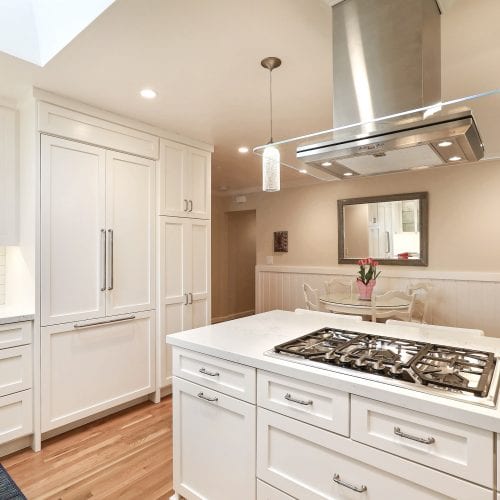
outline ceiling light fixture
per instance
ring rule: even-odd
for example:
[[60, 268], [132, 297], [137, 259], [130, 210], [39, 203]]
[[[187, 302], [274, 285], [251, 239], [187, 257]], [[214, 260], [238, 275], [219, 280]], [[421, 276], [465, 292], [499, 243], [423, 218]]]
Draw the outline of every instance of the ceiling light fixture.
[[453, 143], [451, 141], [445, 140], [446, 141], [442, 141], [438, 143], [438, 146], [441, 147], [448, 147], [452, 145]]
[[458, 156], [453, 156], [449, 158], [449, 162], [450, 161], [454, 162], [462, 160], [462, 157]]
[[238, 148], [238, 152], [243, 154], [248, 153], [249, 149], [248, 147], [243, 146]]
[[148, 88], [145, 88], [140, 91], [141, 98], [142, 97], [146, 99], [153, 99], [157, 96], [157, 92], [152, 89]]
[[306, 174], [307, 173], [307, 169], [300, 169], [299, 172], [303, 174]]
[[347, 177], [354, 175], [353, 174], [352, 172], [351, 172], [346, 172], [342, 174]]
[[326, 167], [328, 167], [332, 165], [332, 163], [328, 161], [321, 163], [321, 166]]
[[[263, 191], [270, 192], [280, 191], [280, 152], [275, 146], [269, 145], [263, 150], [262, 170], [263, 168]], [[272, 118], [272, 71], [281, 65], [281, 60], [276, 57], [267, 57], [261, 61], [261, 66], [269, 70], [270, 111], [270, 140], [268, 144], [272, 144], [273, 140], [272, 133], [272, 127], [273, 123]]]

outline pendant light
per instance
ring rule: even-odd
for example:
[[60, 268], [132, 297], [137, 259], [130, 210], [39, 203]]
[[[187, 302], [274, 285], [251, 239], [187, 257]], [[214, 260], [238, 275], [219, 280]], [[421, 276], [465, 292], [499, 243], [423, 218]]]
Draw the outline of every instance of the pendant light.
[[[270, 192], [275, 192], [280, 190], [280, 153], [277, 147], [269, 145], [264, 150], [262, 160], [263, 186], [263, 191]], [[272, 127], [273, 123], [272, 118], [272, 73], [273, 69], [278, 68], [281, 64], [281, 60], [276, 57], [267, 57], [261, 61], [261, 65], [265, 68], [269, 70], [270, 109], [270, 139], [269, 144], [272, 144], [273, 140], [272, 133]]]

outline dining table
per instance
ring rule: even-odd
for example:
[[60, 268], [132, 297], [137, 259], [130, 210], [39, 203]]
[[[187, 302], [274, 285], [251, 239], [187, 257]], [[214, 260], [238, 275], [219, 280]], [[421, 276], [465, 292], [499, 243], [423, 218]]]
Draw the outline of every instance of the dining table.
[[[333, 293], [320, 296], [319, 300], [325, 309], [331, 312], [343, 314], [353, 314], [365, 316], [371, 316], [373, 309], [373, 299], [368, 300], [364, 299], [360, 299], [358, 294], [354, 293], [350, 294], [342, 293]], [[406, 299], [393, 297], [389, 299], [379, 295], [376, 305], [376, 310], [380, 311], [395, 310], [404, 310], [408, 308], [411, 303]]]

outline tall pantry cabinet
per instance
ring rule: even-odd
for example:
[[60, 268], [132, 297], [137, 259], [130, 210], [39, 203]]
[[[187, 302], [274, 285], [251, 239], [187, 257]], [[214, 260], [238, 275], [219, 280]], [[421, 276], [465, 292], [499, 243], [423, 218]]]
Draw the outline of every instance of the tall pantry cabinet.
[[165, 335], [209, 324], [211, 316], [210, 291], [210, 263], [211, 163], [211, 153], [166, 140], [160, 140], [160, 159], [158, 163], [159, 193], [158, 240], [158, 266], [159, 270], [158, 295], [158, 328], [161, 333], [159, 355], [159, 386], [164, 387], [170, 385], [172, 376], [170, 347], [165, 344]]

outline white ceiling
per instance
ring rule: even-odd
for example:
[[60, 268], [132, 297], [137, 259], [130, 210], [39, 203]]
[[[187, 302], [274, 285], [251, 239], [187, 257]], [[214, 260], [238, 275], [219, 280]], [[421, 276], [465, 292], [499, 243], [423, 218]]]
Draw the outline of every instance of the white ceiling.
[[[268, 72], [259, 66], [262, 58], [273, 55], [283, 59], [283, 65], [273, 73], [274, 109], [274, 139], [279, 139], [328, 128], [332, 122], [332, 81], [330, 9], [324, 0], [118, 0], [43, 68], [0, 53], [0, 96], [17, 99], [32, 85], [168, 129], [215, 145], [213, 180], [214, 189], [225, 185], [232, 191], [260, 185], [260, 162], [258, 156], [238, 154], [237, 148], [242, 145], [252, 147], [268, 141]], [[443, 17], [443, 97], [448, 98], [500, 86], [500, 67], [495, 63], [500, 58], [500, 2], [496, 0], [456, 0]], [[285, 186], [312, 181], [309, 177], [284, 168], [281, 183]], [[157, 99], [150, 101], [139, 98], [138, 91], [145, 86], [159, 91]]]

